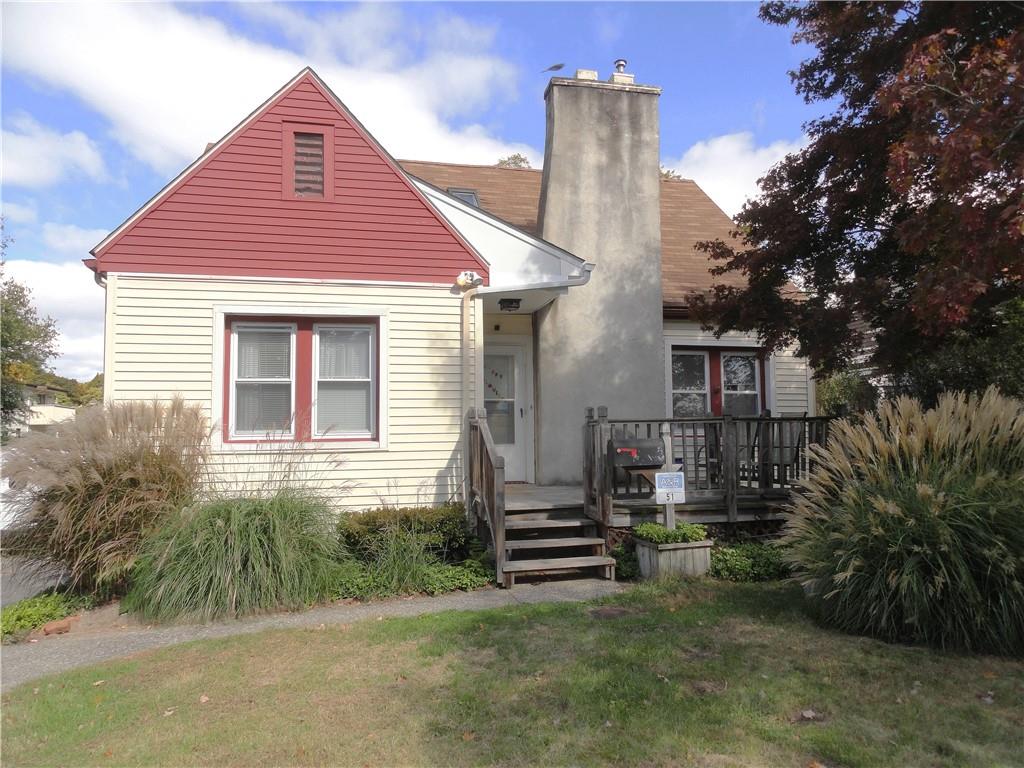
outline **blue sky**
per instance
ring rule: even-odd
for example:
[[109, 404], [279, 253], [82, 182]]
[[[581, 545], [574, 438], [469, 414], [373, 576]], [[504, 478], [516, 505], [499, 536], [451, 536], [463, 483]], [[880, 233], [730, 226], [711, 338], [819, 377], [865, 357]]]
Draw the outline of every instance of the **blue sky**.
[[753, 3], [466, 3], [384, 4], [290, 3], [282, 4], [90, 5], [4, 4], [2, 93], [3, 161], [2, 207], [7, 233], [15, 238], [7, 253], [7, 272], [33, 287], [40, 309], [56, 318], [63, 332], [57, 372], [87, 379], [101, 367], [103, 293], [80, 262], [91, 248], [192, 160], [306, 64], [311, 64], [390, 151], [397, 157], [487, 163], [516, 150], [539, 164], [543, 150], [544, 117], [543, 94], [549, 64], [565, 63], [564, 75], [588, 67], [607, 77], [616, 58], [625, 58], [639, 82], [661, 86], [662, 162], [695, 179], [730, 214], [756, 191], [756, 177], [803, 141], [801, 125], [818, 113], [794, 94], [788, 74], [809, 52], [790, 43], [790, 31], [762, 24]]

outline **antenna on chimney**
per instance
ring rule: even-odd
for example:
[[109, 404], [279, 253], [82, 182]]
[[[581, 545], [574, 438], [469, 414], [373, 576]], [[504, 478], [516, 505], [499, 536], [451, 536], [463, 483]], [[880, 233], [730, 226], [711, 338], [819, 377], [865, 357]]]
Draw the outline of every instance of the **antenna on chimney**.
[[616, 71], [620, 73], [624, 72], [628, 62], [624, 59], [619, 59], [615, 60], [614, 65]]

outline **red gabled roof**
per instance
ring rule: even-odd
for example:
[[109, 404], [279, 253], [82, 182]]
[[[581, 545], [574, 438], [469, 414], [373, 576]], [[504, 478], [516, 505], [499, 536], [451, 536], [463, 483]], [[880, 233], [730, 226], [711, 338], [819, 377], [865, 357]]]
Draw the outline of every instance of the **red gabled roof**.
[[[711, 274], [708, 256], [694, 247], [698, 241], [718, 239], [738, 243], [730, 236], [735, 224], [694, 181], [686, 179], [662, 179], [661, 184], [661, 230], [663, 303], [666, 310], [685, 309], [694, 294], [708, 292], [713, 284], [746, 285], [746, 277], [733, 273], [717, 276]], [[422, 161], [400, 160], [400, 164], [410, 174], [442, 189], [455, 188], [476, 190], [481, 208], [513, 225], [536, 234], [542, 174], [540, 169], [512, 169], [495, 166], [480, 166]]]
[[[453, 283], [460, 271], [473, 270], [487, 278], [488, 265], [411, 183], [404, 172], [312, 70], [305, 69], [201, 157], [94, 249], [96, 271], [372, 280]], [[327, 161], [332, 183], [323, 199], [295, 199], [283, 192], [286, 171], [285, 130], [289, 123], [322, 127], [333, 149], [333, 162]]]

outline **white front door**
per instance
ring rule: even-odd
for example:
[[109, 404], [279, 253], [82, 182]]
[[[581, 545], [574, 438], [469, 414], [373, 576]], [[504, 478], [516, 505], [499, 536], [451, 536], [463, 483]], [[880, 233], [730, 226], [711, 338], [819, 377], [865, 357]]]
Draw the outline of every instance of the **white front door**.
[[486, 344], [484, 353], [483, 398], [489, 427], [497, 452], [505, 461], [505, 478], [507, 482], [533, 482], [532, 449], [532, 383], [526, 346], [522, 344], [504, 344], [498, 345]]

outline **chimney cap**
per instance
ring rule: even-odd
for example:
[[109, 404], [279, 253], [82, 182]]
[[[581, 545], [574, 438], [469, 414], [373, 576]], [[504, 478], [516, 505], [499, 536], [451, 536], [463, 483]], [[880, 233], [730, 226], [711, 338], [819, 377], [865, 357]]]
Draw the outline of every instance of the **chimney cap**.
[[624, 72], [626, 67], [628, 63], [625, 59], [620, 58], [615, 60], [614, 65], [616, 71], [620, 73]]

